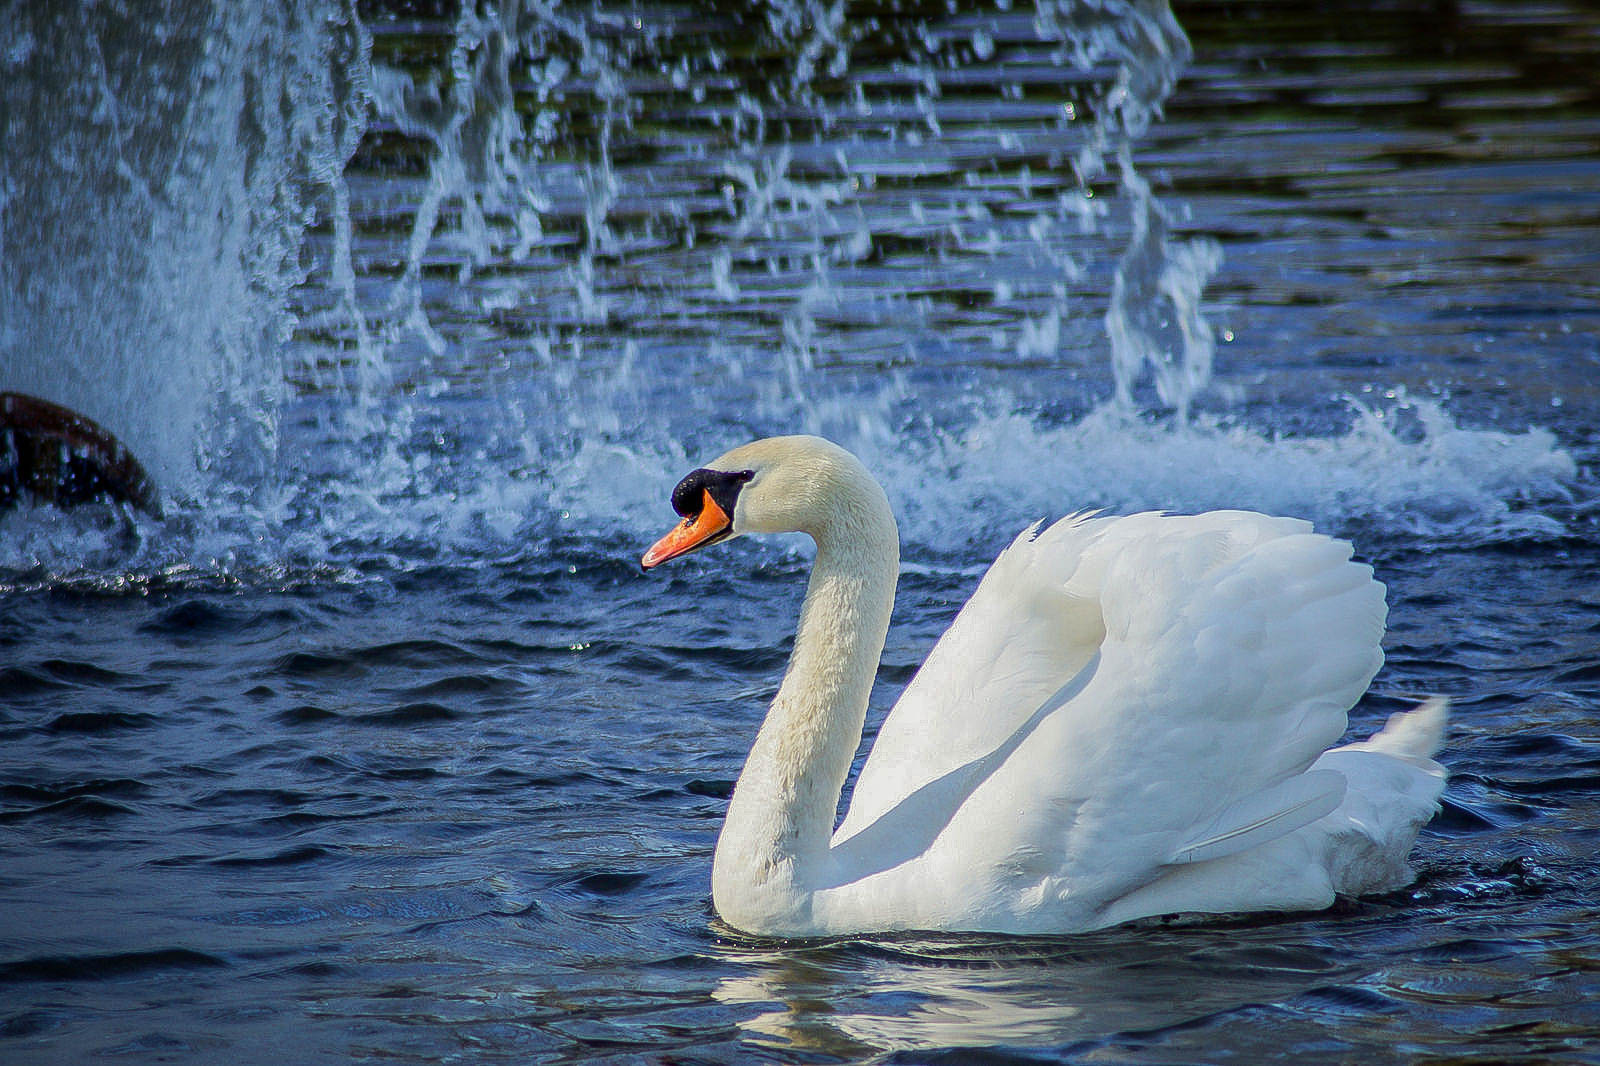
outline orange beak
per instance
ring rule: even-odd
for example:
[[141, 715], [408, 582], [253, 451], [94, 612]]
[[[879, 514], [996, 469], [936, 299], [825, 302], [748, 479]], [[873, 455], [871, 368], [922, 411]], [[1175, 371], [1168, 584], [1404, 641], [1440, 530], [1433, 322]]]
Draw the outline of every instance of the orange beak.
[[707, 490], [703, 495], [703, 506], [698, 514], [684, 519], [649, 549], [641, 559], [641, 566], [647, 570], [719, 539], [731, 530], [731, 519], [713, 499]]

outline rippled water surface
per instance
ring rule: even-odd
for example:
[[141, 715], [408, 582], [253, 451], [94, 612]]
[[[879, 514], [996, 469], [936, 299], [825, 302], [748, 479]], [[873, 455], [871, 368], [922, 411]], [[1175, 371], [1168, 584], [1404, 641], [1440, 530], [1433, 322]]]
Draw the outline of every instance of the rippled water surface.
[[[44, 161], [0, 174], [8, 259], [30, 264], [0, 320], [0, 387], [50, 392], [116, 428], [170, 486], [164, 520], [94, 510], [0, 514], [0, 1061], [1168, 1062], [1595, 1061], [1600, 1049], [1600, 498], [1591, 473], [1600, 441], [1600, 15], [1581, 3], [1298, 5], [1221, 1], [1179, 5], [966, 6], [544, 9], [457, 16], [401, 5], [283, 7], [302, 16], [262, 28], [213, 10], [178, 81], [199, 86], [183, 115], [128, 118], [150, 58], [111, 6], [64, 27], [40, 12], [7, 54], [7, 158]], [[1002, 543], [1033, 518], [1080, 509], [1248, 507], [1305, 516], [1354, 542], [1390, 589], [1388, 664], [1350, 718], [1357, 734], [1430, 692], [1455, 699], [1445, 809], [1417, 844], [1415, 886], [1320, 913], [1149, 925], [1069, 938], [907, 937], [799, 945], [750, 940], [717, 924], [709, 905], [709, 862], [728, 793], [785, 661], [808, 562], [805, 545], [737, 543], [644, 577], [635, 560], [667, 523], [676, 476], [743, 438], [799, 429], [836, 436], [881, 474], [903, 527], [905, 571], [866, 738]], [[142, 214], [114, 287], [39, 234], [73, 226], [75, 195]], [[64, 180], [93, 166], [55, 122], [81, 104], [85, 134], [113, 139], [103, 186]], [[87, 42], [83, 94], [29, 65]], [[190, 8], [175, 3], [165, 56], [183, 58]], [[161, 176], [140, 146], [182, 128]]]

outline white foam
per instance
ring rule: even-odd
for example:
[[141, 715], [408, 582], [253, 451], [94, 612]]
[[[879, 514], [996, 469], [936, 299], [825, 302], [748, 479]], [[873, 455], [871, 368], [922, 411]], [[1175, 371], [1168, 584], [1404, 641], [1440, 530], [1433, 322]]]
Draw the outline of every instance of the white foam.
[[1307, 518], [1333, 532], [1360, 527], [1447, 540], [1559, 534], [1561, 521], [1523, 502], [1570, 500], [1578, 465], [1547, 430], [1535, 427], [1520, 433], [1459, 427], [1438, 404], [1418, 400], [1407, 407], [1416, 425], [1397, 432], [1395, 414], [1354, 404], [1354, 420], [1346, 433], [1325, 437], [1287, 437], [1212, 420], [1179, 427], [1156, 425], [1107, 404], [1073, 425], [1041, 428], [1033, 418], [1014, 414], [982, 418], [961, 434], [873, 458], [900, 512], [909, 543], [942, 544], [964, 540], [963, 530], [983, 527], [984, 513], [1009, 526], [1083, 509], [1200, 511], [1221, 508], [1243, 508]]

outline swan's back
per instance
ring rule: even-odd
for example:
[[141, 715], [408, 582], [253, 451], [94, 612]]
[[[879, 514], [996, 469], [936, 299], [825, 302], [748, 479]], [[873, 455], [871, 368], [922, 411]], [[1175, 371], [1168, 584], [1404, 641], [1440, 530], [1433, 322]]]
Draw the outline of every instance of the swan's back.
[[[1313, 533], [1307, 523], [1234, 510], [1192, 516], [1073, 517], [1021, 536], [1001, 555], [883, 724], [834, 842], [848, 855], [852, 838], [891, 837], [890, 826], [920, 826], [929, 843], [918, 857], [924, 881], [987, 870], [970, 889], [973, 927], [1084, 928], [1166, 911], [1326, 905], [1333, 891], [1363, 890], [1337, 883], [1331, 862], [1310, 854], [1330, 837], [1314, 826], [1337, 818], [1353, 778], [1349, 767], [1310, 768], [1346, 728], [1346, 714], [1380, 667], [1386, 612], [1383, 588], [1344, 542]], [[1410, 773], [1430, 777], [1396, 821], [1401, 836], [1430, 815], [1442, 773], [1420, 750]], [[888, 871], [860, 868], [861, 885], [843, 894], [888, 899]], [[909, 925], [919, 922], [914, 888], [897, 903]]]

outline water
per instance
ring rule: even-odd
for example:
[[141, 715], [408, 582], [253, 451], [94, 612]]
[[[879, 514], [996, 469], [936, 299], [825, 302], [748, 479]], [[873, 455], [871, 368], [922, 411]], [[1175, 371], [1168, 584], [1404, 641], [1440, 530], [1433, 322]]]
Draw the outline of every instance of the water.
[[[145, 454], [171, 498], [165, 519], [102, 511], [10, 513], [0, 523], [0, 1054], [19, 1064], [128, 1056], [165, 1061], [964, 1061], [979, 1047], [994, 1061], [1379, 1061], [1400, 1057], [1593, 1061], [1600, 1052], [1599, 816], [1596, 396], [1600, 21], [1576, 4], [1297, 10], [1265, 4], [1152, 4], [856, 11], [769, 5], [747, 11], [505, 8], [497, 15], [305, 4], [254, 22], [222, 7], [173, 4], [171, 67], [156, 65], [110, 3], [80, 25], [28, 8], [30, 33], [7, 43], [0, 387], [58, 392]], [[635, 560], [672, 517], [665, 497], [681, 472], [748, 436], [801, 429], [833, 434], [883, 476], [904, 529], [906, 567], [868, 734], [1004, 540], [1034, 518], [1082, 508], [1249, 506], [1305, 516], [1354, 541], [1390, 588], [1389, 663], [1351, 718], [1357, 733], [1430, 691], [1456, 699], [1446, 809], [1418, 843], [1416, 886], [1321, 913], [1144, 927], [1058, 940], [897, 938], [799, 946], [748, 941], [709, 912], [709, 859], [728, 790], [782, 667], [807, 564], [804, 544], [739, 542], [643, 578]], [[42, 251], [53, 219], [107, 231], [121, 275]], [[203, 52], [201, 87], [182, 116], [127, 105], [126, 77], [181, 81]], [[109, 127], [127, 146], [106, 173], [26, 145], [91, 143]], [[28, 63], [61, 80], [30, 96]]]

